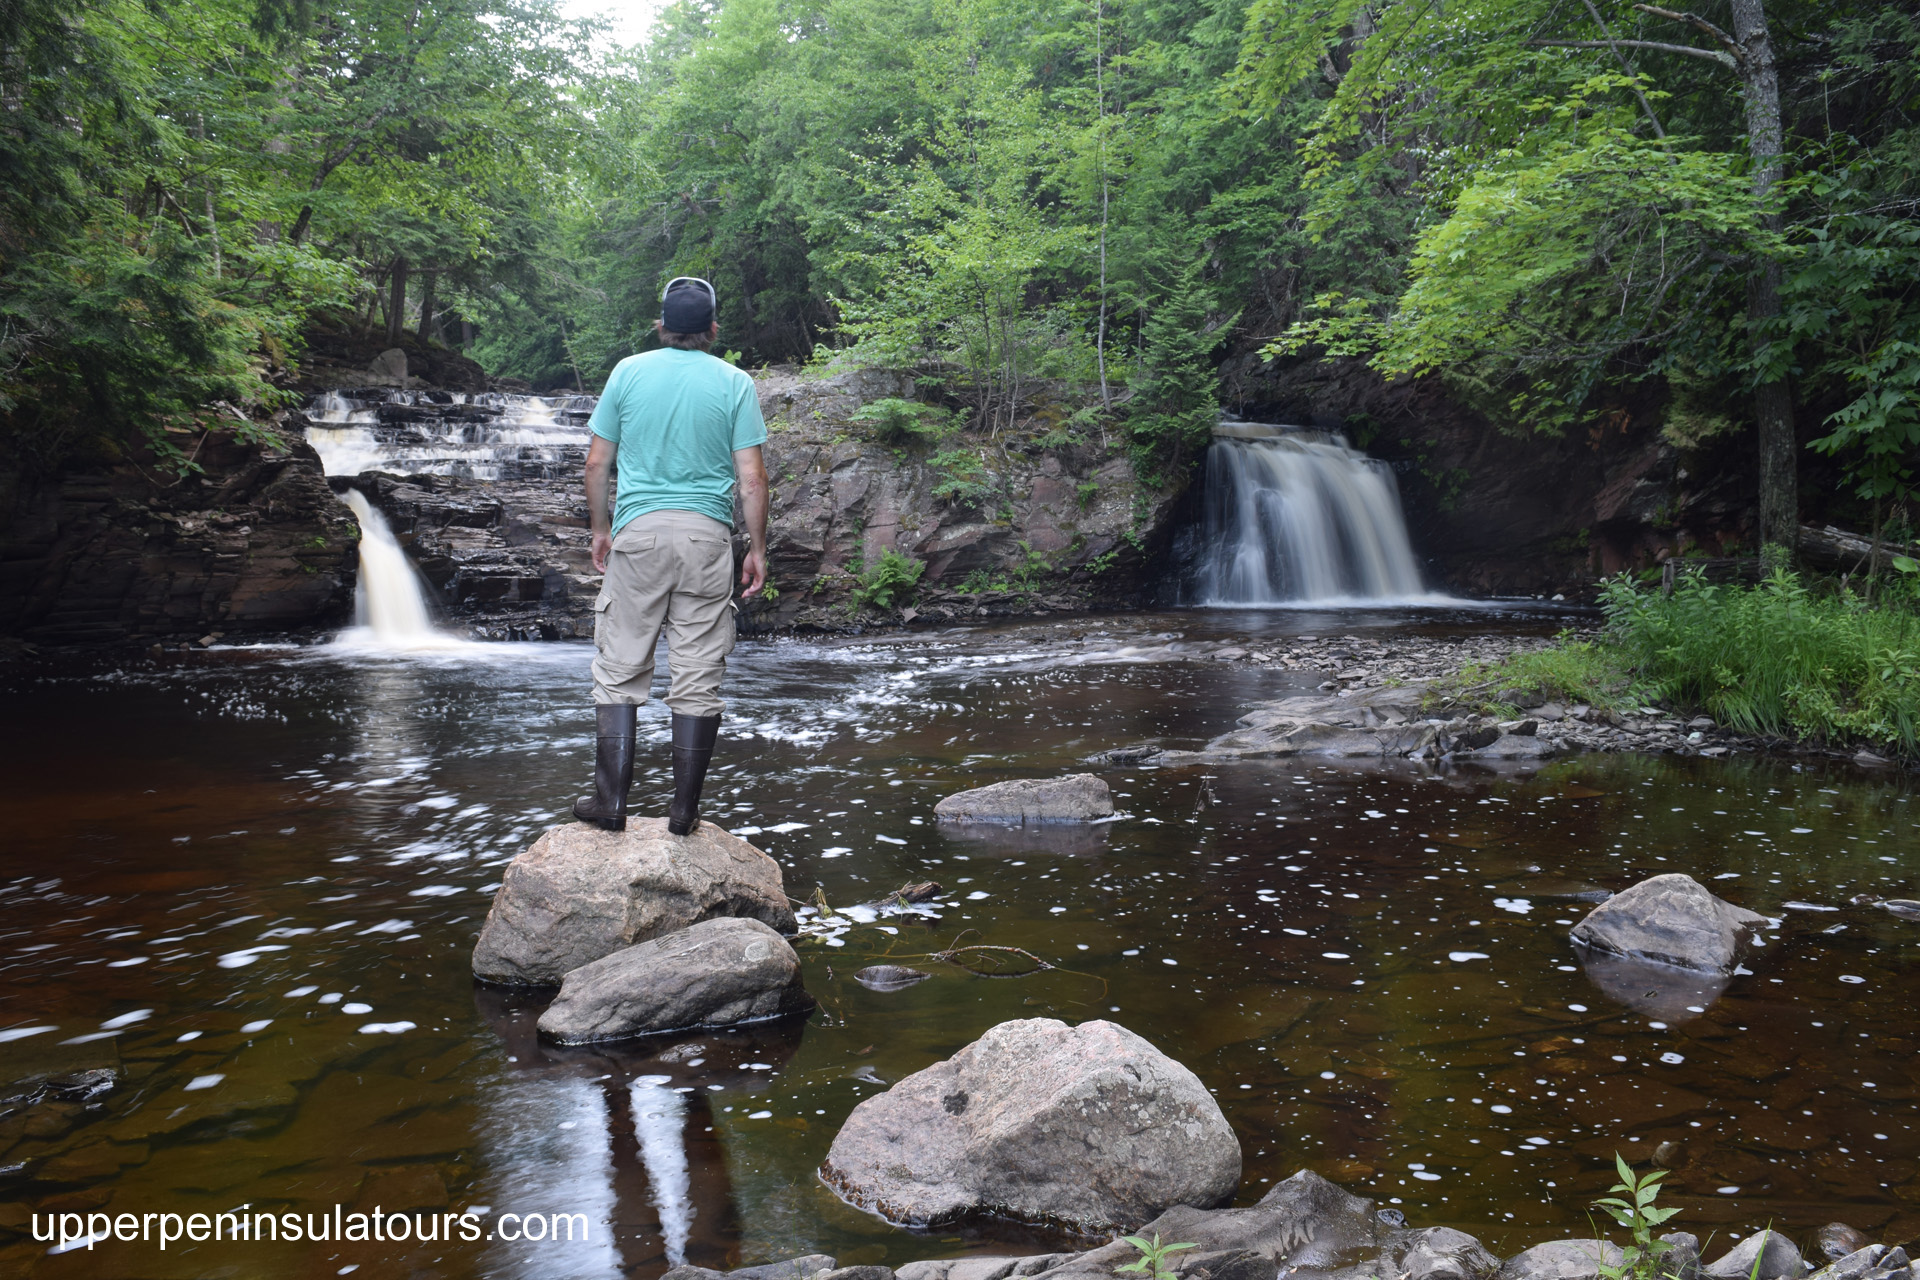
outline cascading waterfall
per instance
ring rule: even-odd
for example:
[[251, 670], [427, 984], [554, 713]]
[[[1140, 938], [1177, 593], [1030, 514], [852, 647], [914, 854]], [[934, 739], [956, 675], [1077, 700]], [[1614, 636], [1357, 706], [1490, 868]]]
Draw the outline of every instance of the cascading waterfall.
[[1195, 560], [1194, 587], [1198, 603], [1214, 607], [1430, 600], [1408, 538], [1392, 471], [1336, 435], [1232, 422], [1219, 428], [1207, 458], [1199, 552]]
[[384, 647], [410, 649], [451, 647], [462, 643], [434, 628], [418, 576], [384, 517], [359, 490], [348, 489], [342, 497], [360, 524], [359, 569], [356, 591], [356, 621], [374, 641]]

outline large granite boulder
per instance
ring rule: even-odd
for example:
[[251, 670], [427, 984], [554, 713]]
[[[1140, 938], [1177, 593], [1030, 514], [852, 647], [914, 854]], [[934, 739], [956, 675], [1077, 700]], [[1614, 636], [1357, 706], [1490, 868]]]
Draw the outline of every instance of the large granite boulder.
[[614, 953], [567, 973], [558, 996], [540, 1016], [538, 1027], [544, 1037], [565, 1044], [588, 1043], [698, 1027], [724, 1027], [811, 1010], [814, 1002], [804, 989], [798, 956], [784, 938], [759, 920], [723, 917], [706, 920]]
[[1114, 808], [1108, 783], [1092, 774], [1077, 774], [1055, 779], [1016, 779], [958, 793], [940, 800], [935, 807], [936, 819], [952, 822], [1041, 823], [1086, 822], [1113, 815]]
[[631, 820], [625, 832], [612, 833], [577, 822], [550, 829], [509, 865], [474, 948], [471, 967], [477, 978], [505, 985], [554, 986], [570, 972], [620, 950], [707, 919], [724, 916], [755, 919], [784, 934], [798, 929], [778, 864], [752, 845], [705, 821], [686, 837], [669, 836], [664, 818]]
[[1567, 1239], [1535, 1245], [1505, 1262], [1498, 1272], [1498, 1280], [1600, 1280], [1602, 1266], [1619, 1267], [1624, 1259], [1624, 1252], [1610, 1241], [1596, 1239]]
[[833, 1143], [820, 1176], [851, 1203], [897, 1223], [936, 1227], [987, 1214], [1094, 1235], [1134, 1229], [1174, 1205], [1213, 1206], [1230, 1198], [1242, 1171], [1240, 1145], [1212, 1096], [1193, 1073], [1132, 1032], [1103, 1019], [1072, 1026], [1050, 1018], [1004, 1022], [961, 1051], [856, 1106]]
[[1687, 874], [1672, 873], [1652, 877], [1618, 894], [1594, 909], [1571, 931], [1575, 941], [1596, 950], [1650, 962], [1711, 973], [1731, 973], [1744, 935], [1765, 922], [1767, 917], [1720, 900]]

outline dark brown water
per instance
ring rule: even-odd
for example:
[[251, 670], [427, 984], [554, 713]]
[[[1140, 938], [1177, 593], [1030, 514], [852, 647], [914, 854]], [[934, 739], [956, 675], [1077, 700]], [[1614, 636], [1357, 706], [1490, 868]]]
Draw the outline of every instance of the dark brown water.
[[[1302, 1166], [1400, 1206], [1415, 1225], [1456, 1224], [1501, 1251], [1586, 1231], [1616, 1150], [1642, 1163], [1660, 1141], [1678, 1142], [1674, 1225], [1722, 1236], [1772, 1223], [1802, 1238], [1834, 1218], [1894, 1240], [1920, 1233], [1914, 997], [1920, 926], [1846, 903], [1855, 893], [1915, 897], [1919, 819], [1904, 777], [1790, 762], [1579, 757], [1530, 773], [1265, 762], [1200, 769], [1103, 769], [1129, 819], [1076, 835], [955, 837], [933, 827], [932, 803], [963, 785], [1076, 768], [1091, 751], [1144, 739], [1195, 742], [1230, 726], [1242, 702], [1292, 692], [1301, 676], [1178, 659], [1164, 635], [1353, 634], [1407, 623], [1385, 616], [1192, 614], [842, 643], [742, 645], [708, 814], [776, 856], [792, 895], [854, 905], [910, 880], [938, 879], [952, 905], [936, 925], [885, 919], [799, 944], [820, 1009], [807, 1024], [597, 1051], [543, 1049], [531, 1036], [539, 1004], [473, 987], [467, 953], [505, 862], [558, 816], [588, 776], [585, 646], [506, 646], [408, 658], [328, 650], [227, 651], [122, 667], [48, 668], [9, 689], [0, 910], [0, 1081], [103, 1064], [122, 1074], [94, 1105], [44, 1100], [0, 1117], [0, 1271], [26, 1276], [655, 1276], [675, 1253], [717, 1267], [821, 1251], [868, 1263], [1046, 1243], [1007, 1233], [913, 1235], [846, 1208], [813, 1175], [838, 1125], [857, 1102], [1013, 1017], [1112, 1018], [1189, 1065], [1215, 1090], [1246, 1151], [1243, 1202]], [[1779, 922], [1719, 999], [1599, 985], [1566, 940], [1589, 892], [1677, 869]], [[32, 1213], [220, 1213], [244, 1206], [277, 1214], [399, 1210], [587, 1214], [587, 1242], [102, 1243], [55, 1256], [28, 1232]], [[1058, 968], [991, 979], [927, 957], [960, 941], [1025, 948]], [[881, 960], [928, 968], [931, 980], [887, 994], [861, 988], [852, 973]], [[664, 794], [664, 708], [642, 718], [653, 739], [636, 795]], [[1552, 620], [1453, 618], [1423, 628], [1552, 627]]]

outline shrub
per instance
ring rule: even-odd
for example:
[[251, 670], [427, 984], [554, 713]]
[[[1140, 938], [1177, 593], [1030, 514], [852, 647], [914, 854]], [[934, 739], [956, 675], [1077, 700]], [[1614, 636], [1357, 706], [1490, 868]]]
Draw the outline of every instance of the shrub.
[[887, 397], [867, 403], [851, 415], [851, 421], [865, 426], [870, 439], [885, 445], [901, 445], [922, 441], [933, 443], [946, 439], [960, 429], [951, 412], [941, 407], [895, 397]]
[[868, 565], [855, 575], [856, 585], [851, 594], [855, 607], [873, 605], [886, 610], [908, 602], [917, 590], [917, 585], [925, 569], [925, 564], [890, 548], [882, 552], [879, 560]]

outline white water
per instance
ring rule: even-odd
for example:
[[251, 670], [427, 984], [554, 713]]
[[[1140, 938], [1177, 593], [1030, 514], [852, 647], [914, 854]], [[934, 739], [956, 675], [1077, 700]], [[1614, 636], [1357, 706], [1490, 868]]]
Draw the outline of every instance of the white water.
[[1449, 598], [1428, 592], [1409, 541], [1392, 472], [1385, 464], [1367, 457], [1336, 435], [1270, 429], [1263, 438], [1252, 424], [1233, 424], [1211, 445], [1206, 466], [1201, 550], [1196, 573], [1197, 603], [1213, 606], [1266, 606], [1304, 604], [1437, 603]]
[[419, 578], [381, 512], [358, 490], [349, 489], [342, 497], [360, 524], [359, 570], [356, 591], [356, 633], [341, 637], [344, 642], [365, 647], [411, 650], [463, 647], [469, 644], [434, 628]]
[[[594, 397], [564, 395], [549, 397], [495, 393], [451, 393], [451, 404], [489, 410], [487, 414], [382, 424], [379, 404], [428, 405], [423, 392], [384, 391], [382, 400], [358, 400], [333, 390], [315, 397], [306, 410], [311, 423], [306, 434], [329, 476], [352, 476], [375, 470], [397, 475], [460, 475], [482, 480], [497, 480], [511, 467], [559, 463], [568, 449], [585, 449], [590, 435], [579, 421], [594, 406]], [[561, 413], [571, 414], [577, 421], [562, 420]]]

